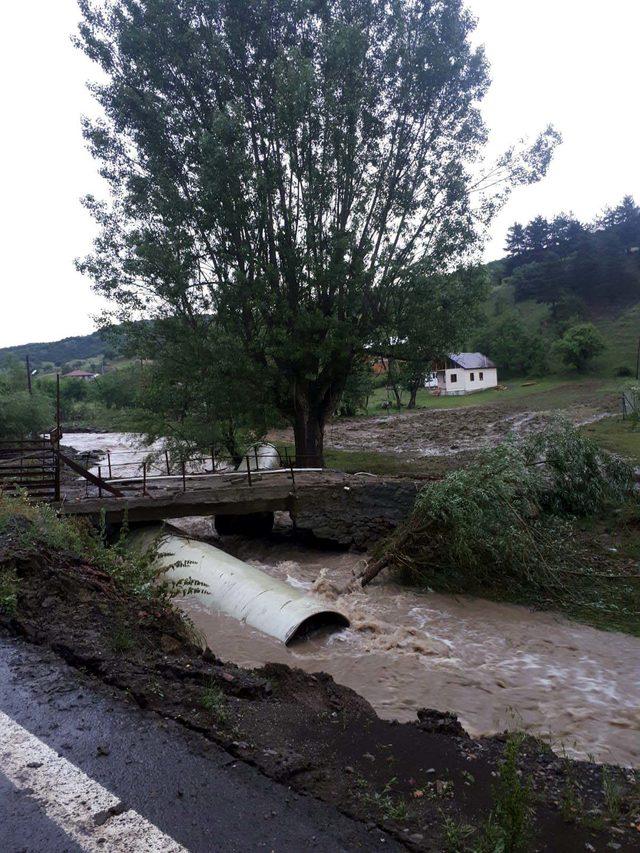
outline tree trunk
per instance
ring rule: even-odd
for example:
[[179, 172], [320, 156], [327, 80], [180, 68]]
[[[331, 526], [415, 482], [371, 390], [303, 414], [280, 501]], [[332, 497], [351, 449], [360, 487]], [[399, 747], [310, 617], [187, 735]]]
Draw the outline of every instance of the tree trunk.
[[399, 412], [402, 407], [402, 397], [401, 399], [402, 392], [395, 383], [391, 386], [396, 402], [396, 407]]
[[301, 407], [296, 414], [294, 422], [294, 429], [296, 460], [296, 467], [307, 468], [324, 466], [323, 448], [325, 417], [322, 407]]
[[417, 393], [420, 386], [420, 382], [416, 382], [410, 384], [410, 398], [407, 407], [409, 409], [413, 409], [416, 407], [416, 403]]
[[341, 362], [334, 364], [331, 373], [310, 381], [300, 376], [293, 383], [293, 421], [297, 467], [324, 467], [324, 430], [327, 419], [331, 417], [342, 394], [352, 366], [352, 358], [347, 359], [343, 356]]

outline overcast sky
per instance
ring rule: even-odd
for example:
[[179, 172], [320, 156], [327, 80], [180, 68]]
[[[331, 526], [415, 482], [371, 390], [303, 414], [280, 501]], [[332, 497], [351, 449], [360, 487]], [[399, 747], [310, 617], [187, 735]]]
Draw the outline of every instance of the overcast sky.
[[[506, 230], [515, 219], [527, 221], [539, 213], [549, 216], [569, 209], [582, 219], [592, 219], [605, 205], [615, 203], [627, 192], [640, 199], [640, 106], [638, 100], [638, 45], [640, 37], [640, 0], [467, 0], [479, 20], [477, 39], [485, 45], [492, 68], [493, 85], [485, 103], [485, 117], [493, 135], [492, 146], [501, 150], [524, 135], [534, 135], [551, 121], [565, 137], [547, 177], [538, 185], [517, 190], [493, 226], [487, 259], [501, 256]], [[95, 328], [90, 317], [101, 307], [88, 282], [74, 270], [73, 260], [89, 250], [95, 228], [78, 201], [85, 192], [101, 192], [96, 169], [84, 146], [80, 130], [80, 116], [93, 108], [84, 84], [94, 71], [69, 42], [78, 18], [75, 0], [4, 1], [0, 14], [0, 107], [3, 116], [0, 152], [3, 174], [2, 186], [0, 347], [88, 333]]]

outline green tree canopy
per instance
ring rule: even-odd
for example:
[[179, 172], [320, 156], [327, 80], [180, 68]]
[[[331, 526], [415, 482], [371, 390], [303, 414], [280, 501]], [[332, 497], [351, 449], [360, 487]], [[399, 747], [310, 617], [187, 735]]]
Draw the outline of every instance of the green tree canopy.
[[181, 0], [79, 0], [82, 13], [78, 44], [101, 68], [106, 81], [92, 87], [104, 117], [85, 123], [86, 137], [112, 192], [108, 205], [90, 198], [86, 201], [102, 228], [93, 254], [81, 264], [101, 293], [114, 301], [117, 317], [172, 317], [195, 339], [210, 337], [212, 324], [241, 343], [248, 362], [267, 379], [277, 410], [293, 424], [299, 462], [321, 462], [325, 421], [334, 409], [354, 363], [388, 323], [396, 291], [417, 278], [428, 285], [433, 274], [450, 270], [474, 248], [510, 185], [534, 181], [545, 171], [558, 136], [549, 128], [532, 148], [511, 149], [491, 166], [481, 162], [486, 133], [478, 108], [489, 82], [485, 56], [470, 42], [475, 23], [461, 0]]
[[54, 423], [54, 407], [50, 399], [35, 386], [31, 394], [27, 392], [25, 366], [14, 358], [7, 358], [0, 372], [0, 439], [26, 438], [51, 429]]
[[381, 343], [380, 353], [391, 359], [390, 372], [395, 379], [410, 392], [408, 408], [415, 408], [417, 391], [423, 386], [426, 374], [434, 368], [436, 363], [461, 347], [478, 321], [480, 300], [486, 293], [488, 281], [483, 269], [473, 267], [448, 274], [432, 275], [427, 282], [419, 278], [405, 283], [404, 287], [396, 291], [387, 336]]
[[605, 342], [597, 328], [592, 323], [583, 323], [570, 327], [557, 344], [557, 349], [564, 362], [580, 371], [585, 371], [590, 362], [605, 349]]

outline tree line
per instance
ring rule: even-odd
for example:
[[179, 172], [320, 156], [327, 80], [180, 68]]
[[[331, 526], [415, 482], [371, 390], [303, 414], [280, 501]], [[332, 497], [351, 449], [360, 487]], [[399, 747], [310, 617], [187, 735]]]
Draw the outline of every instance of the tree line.
[[583, 223], [570, 214], [562, 214], [550, 220], [539, 215], [526, 225], [516, 223], [508, 230], [504, 276], [511, 276], [517, 300], [533, 299], [550, 305], [556, 317], [569, 310], [575, 311], [575, 303], [577, 299], [589, 306], [606, 306], [640, 300], [640, 209], [629, 194], [617, 206], [609, 208], [591, 223]]

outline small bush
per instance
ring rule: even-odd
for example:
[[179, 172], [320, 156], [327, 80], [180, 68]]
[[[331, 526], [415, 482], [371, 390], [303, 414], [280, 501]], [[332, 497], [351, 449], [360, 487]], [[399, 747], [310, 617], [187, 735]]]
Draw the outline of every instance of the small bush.
[[521, 776], [518, 767], [518, 759], [524, 738], [522, 734], [513, 734], [508, 738], [505, 748], [503, 761], [500, 767], [498, 778], [493, 791], [494, 804], [492, 814], [494, 826], [498, 828], [502, 843], [501, 849], [508, 853], [517, 853], [527, 849], [531, 837], [533, 809], [532, 804], [532, 788], [529, 779]]
[[603, 795], [608, 817], [612, 822], [616, 822], [620, 816], [622, 801], [622, 791], [620, 786], [613, 776], [609, 767], [603, 767], [602, 774], [602, 781]]
[[632, 369], [627, 366], [619, 366], [614, 374], [618, 377], [631, 377], [633, 374]]
[[118, 654], [123, 654], [134, 648], [135, 642], [132, 630], [128, 625], [121, 623], [116, 625], [110, 638], [110, 643], [112, 650]]
[[225, 694], [219, 686], [212, 682], [204, 691], [201, 702], [204, 709], [213, 714], [217, 721], [222, 724], [227, 721], [228, 717]]

